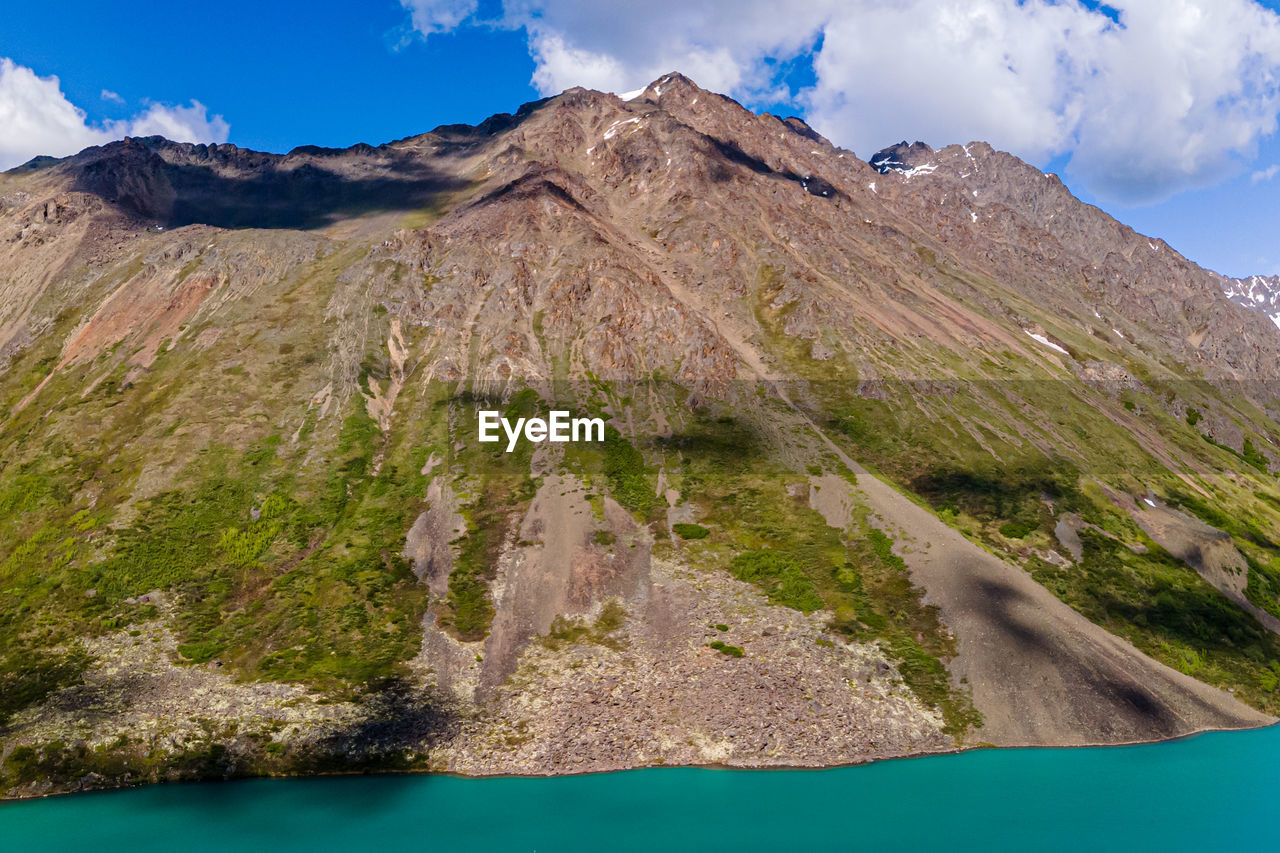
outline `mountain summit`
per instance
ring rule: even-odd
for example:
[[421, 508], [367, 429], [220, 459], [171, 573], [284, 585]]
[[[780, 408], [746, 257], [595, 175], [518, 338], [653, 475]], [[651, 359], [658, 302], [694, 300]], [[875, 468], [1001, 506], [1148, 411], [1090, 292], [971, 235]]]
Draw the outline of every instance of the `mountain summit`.
[[[269, 154], [145, 137], [0, 173], [0, 728], [3, 784], [13, 796], [163, 778], [371, 768], [553, 774], [656, 764], [825, 765], [969, 746], [1121, 743], [1267, 722], [1280, 706], [1280, 492], [1275, 483], [1280, 332], [1265, 314], [1226, 296], [1224, 279], [1074, 198], [1058, 179], [986, 144], [892, 146], [865, 162], [793, 118], [758, 115], [673, 73], [628, 99], [578, 88], [505, 114], [382, 145]], [[478, 417], [542, 418], [553, 408], [607, 421], [602, 443], [478, 443]]]

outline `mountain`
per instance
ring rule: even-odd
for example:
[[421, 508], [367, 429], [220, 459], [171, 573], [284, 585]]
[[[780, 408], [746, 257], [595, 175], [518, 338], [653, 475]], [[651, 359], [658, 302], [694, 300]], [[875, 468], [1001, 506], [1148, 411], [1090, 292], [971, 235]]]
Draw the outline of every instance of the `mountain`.
[[1263, 277], [1254, 275], [1246, 279], [1238, 279], [1223, 277], [1222, 287], [1229, 299], [1235, 303], [1261, 312], [1280, 327], [1280, 276]]
[[[795, 119], [755, 114], [672, 73], [629, 100], [578, 88], [473, 126], [453, 125], [385, 145], [272, 153], [135, 138], [0, 173], [0, 772], [10, 797], [162, 779], [382, 769], [551, 774], [660, 764], [825, 765], [989, 745], [1119, 744], [1264, 723], [1280, 709], [1280, 491], [1275, 480], [1280, 329], [1224, 295], [1222, 278], [1075, 199], [1059, 180], [981, 142], [937, 150], [903, 143], [864, 162]], [[482, 409], [516, 420], [560, 410], [607, 423], [601, 442], [478, 441]]]

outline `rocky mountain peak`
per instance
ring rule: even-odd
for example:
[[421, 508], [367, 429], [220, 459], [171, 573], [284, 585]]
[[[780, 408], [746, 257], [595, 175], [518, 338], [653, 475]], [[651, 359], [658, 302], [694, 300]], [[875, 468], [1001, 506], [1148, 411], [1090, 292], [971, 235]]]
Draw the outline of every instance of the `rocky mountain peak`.
[[872, 156], [868, 161], [872, 167], [882, 174], [893, 172], [908, 172], [927, 163], [934, 151], [931, 147], [920, 141], [909, 144], [904, 140], [901, 142], [883, 149]]
[[1255, 275], [1243, 279], [1220, 277], [1224, 293], [1234, 303], [1261, 313], [1280, 327], [1280, 276], [1263, 276]]

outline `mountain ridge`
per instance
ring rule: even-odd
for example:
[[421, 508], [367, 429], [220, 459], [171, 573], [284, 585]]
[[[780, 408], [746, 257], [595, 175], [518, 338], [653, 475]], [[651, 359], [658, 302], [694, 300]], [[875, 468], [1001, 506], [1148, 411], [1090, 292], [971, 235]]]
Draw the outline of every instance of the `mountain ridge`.
[[[452, 125], [382, 146], [269, 154], [134, 139], [0, 176], [0, 554], [0, 676], [18, 702], [0, 707], [6, 786], [12, 795], [161, 778], [374, 767], [482, 773], [564, 773], [654, 764], [824, 765], [968, 746], [1134, 742], [1274, 719], [1280, 638], [1260, 620], [1280, 613], [1280, 495], [1276, 490], [1276, 326], [1225, 297], [1218, 277], [1073, 198], [1060, 181], [984, 144], [912, 151], [886, 174], [792, 120], [757, 114], [671, 73], [629, 100], [578, 88], [472, 127]], [[490, 452], [474, 441], [478, 407], [528, 415], [554, 405], [608, 418], [603, 445]], [[146, 718], [163, 720], [141, 743], [131, 734]]]

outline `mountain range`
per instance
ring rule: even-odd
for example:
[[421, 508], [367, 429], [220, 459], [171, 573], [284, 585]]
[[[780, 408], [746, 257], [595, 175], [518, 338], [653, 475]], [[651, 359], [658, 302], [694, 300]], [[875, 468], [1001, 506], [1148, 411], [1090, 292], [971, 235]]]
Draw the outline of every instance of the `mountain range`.
[[[653, 765], [820, 766], [971, 747], [1124, 743], [1268, 723], [1280, 706], [1280, 483], [1277, 282], [1214, 274], [1075, 198], [1058, 178], [981, 142], [936, 149], [904, 142], [862, 160], [794, 118], [760, 115], [671, 73], [629, 99], [578, 88], [473, 126], [453, 125], [377, 147], [299, 148], [284, 155], [145, 137], [0, 172], [0, 783], [10, 797], [167, 779], [378, 769], [547, 775]], [[478, 411], [541, 416], [553, 408], [606, 419], [604, 442], [502, 446], [477, 442]]]

